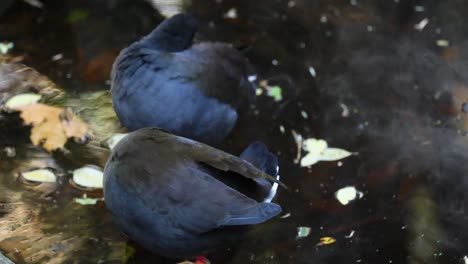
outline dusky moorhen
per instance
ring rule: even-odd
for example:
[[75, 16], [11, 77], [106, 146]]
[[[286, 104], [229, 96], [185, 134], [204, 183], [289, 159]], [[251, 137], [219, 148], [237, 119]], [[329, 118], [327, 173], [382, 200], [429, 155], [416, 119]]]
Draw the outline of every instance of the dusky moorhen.
[[248, 80], [248, 72], [249, 64], [241, 53], [226, 43], [216, 43], [204, 42], [192, 45], [193, 38], [197, 28], [197, 22], [193, 16], [185, 14], [178, 14], [164, 21], [148, 35], [123, 50], [114, 62], [111, 78], [111, 92], [115, 110], [122, 124], [130, 130], [134, 130], [145, 127], [158, 127], [175, 134], [209, 144], [219, 144], [224, 140], [236, 124], [239, 114], [248, 110], [249, 106], [255, 102], [255, 89]]
[[277, 158], [261, 143], [257, 142], [250, 145], [239, 158], [204, 144], [171, 134], [157, 128], [144, 128], [131, 133], [117, 144], [109, 158], [104, 171], [104, 193], [106, 205], [113, 215], [114, 219], [128, 236], [152, 252], [170, 258], [185, 258], [203, 254], [242, 238], [248, 225], [261, 223], [279, 214], [282, 210], [280, 206], [270, 201], [279, 183]]

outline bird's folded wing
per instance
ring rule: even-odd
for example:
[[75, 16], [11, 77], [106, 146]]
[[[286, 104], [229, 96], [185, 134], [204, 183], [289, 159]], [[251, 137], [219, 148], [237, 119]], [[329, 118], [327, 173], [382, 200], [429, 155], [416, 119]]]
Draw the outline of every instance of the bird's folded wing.
[[180, 138], [181, 143], [184, 143], [187, 149], [187, 154], [191, 156], [194, 160], [198, 161], [215, 168], [224, 171], [232, 171], [245, 177], [253, 179], [265, 178], [272, 182], [276, 182], [284, 188], [288, 189], [282, 182], [267, 174], [257, 168], [251, 164], [237, 157], [217, 149], [201, 143], [184, 138]]
[[[246, 196], [227, 186], [203, 172], [194, 168], [189, 168], [192, 174], [193, 184], [189, 182], [185, 182], [186, 188], [184, 194], [185, 202], [176, 206], [169, 207], [171, 219], [177, 219], [178, 226], [187, 231], [199, 234], [204, 233], [223, 226], [244, 225], [248, 225], [261, 223], [277, 215], [281, 212], [281, 207], [273, 203], [258, 203], [254, 200]], [[178, 200], [177, 197], [171, 197], [172, 200]]]

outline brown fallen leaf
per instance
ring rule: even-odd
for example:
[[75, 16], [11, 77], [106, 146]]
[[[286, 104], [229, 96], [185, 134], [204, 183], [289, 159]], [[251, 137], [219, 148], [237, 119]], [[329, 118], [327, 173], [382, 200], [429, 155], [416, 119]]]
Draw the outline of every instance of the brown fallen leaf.
[[86, 136], [88, 129], [88, 125], [66, 109], [45, 105], [46, 104], [37, 103], [18, 107], [13, 109], [21, 112], [20, 116], [26, 125], [31, 125], [32, 127], [30, 138], [33, 144], [37, 146], [42, 143], [44, 148], [49, 151], [53, 151], [60, 148], [63, 148], [68, 138], [83, 138]]

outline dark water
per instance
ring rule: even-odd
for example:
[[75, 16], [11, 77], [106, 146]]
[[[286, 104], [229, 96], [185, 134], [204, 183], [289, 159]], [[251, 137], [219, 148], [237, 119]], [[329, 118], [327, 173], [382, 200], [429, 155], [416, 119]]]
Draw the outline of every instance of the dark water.
[[[461, 111], [462, 103], [468, 101], [468, 31], [466, 17], [468, 6], [464, 0], [440, 1], [359, 1], [331, 0], [304, 1], [157, 1], [158, 11], [143, 1], [111, 0], [105, 1], [44, 1], [42, 10], [18, 1], [3, 11], [0, 21], [0, 41], [14, 41], [13, 54], [24, 57], [22, 62], [38, 70], [72, 94], [108, 89], [109, 68], [118, 51], [153, 28], [164, 17], [159, 12], [175, 10], [193, 12], [201, 22], [197, 39], [229, 42], [244, 49], [258, 77], [282, 88], [283, 99], [278, 103], [266, 95], [259, 96], [256, 109], [241, 120], [223, 149], [236, 154], [251, 141], [261, 139], [280, 156], [282, 179], [291, 191], [280, 190], [276, 200], [290, 217], [279, 218], [259, 226], [241, 244], [208, 256], [212, 263], [465, 263], [464, 257], [468, 255], [468, 138], [468, 116]], [[131, 243], [127, 247], [125, 238], [113, 224], [102, 203], [84, 208], [71, 200], [84, 192], [70, 188], [68, 183], [69, 171], [85, 161], [67, 162], [38, 153], [25, 140], [20, 142], [15, 159], [2, 156], [0, 179], [1, 188], [10, 195], [0, 202], [0, 218], [12, 212], [6, 209], [10, 200], [23, 202], [37, 211], [43, 236], [28, 244], [28, 231], [23, 234], [22, 244], [44, 246], [47, 256], [20, 260], [21, 252], [15, 254], [17, 262], [68, 262], [72, 263], [119, 262], [131, 247], [137, 251], [128, 259], [130, 263], [172, 263], [152, 255]], [[321, 162], [308, 169], [294, 163], [297, 153], [293, 130], [307, 138], [324, 138], [330, 145], [360, 153], [340, 162]], [[24, 187], [15, 180], [14, 173], [31, 167], [31, 160], [41, 160], [38, 164], [60, 168], [65, 173], [58, 187]], [[365, 196], [343, 207], [336, 199], [334, 193], [345, 186], [355, 186]], [[0, 250], [7, 253], [18, 246], [10, 240], [19, 234], [2, 231], [0, 235]], [[298, 226], [311, 227], [311, 235], [301, 239], [296, 239]], [[320, 237], [336, 238], [336, 243], [317, 247]], [[55, 61], [50, 58], [61, 53], [64, 59]], [[227, 16], [234, 7], [236, 16]], [[311, 66], [317, 74], [311, 75]], [[345, 107], [350, 114], [343, 115]]]

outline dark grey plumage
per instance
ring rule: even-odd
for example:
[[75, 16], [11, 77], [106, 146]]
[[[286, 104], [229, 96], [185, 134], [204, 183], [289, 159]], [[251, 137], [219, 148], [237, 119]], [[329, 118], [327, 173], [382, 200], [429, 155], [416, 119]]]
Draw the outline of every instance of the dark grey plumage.
[[[254, 158], [248, 162], [199, 142], [176, 136], [155, 128], [144, 128], [131, 133], [119, 142], [113, 150], [104, 170], [104, 192], [106, 204], [114, 216], [115, 220], [130, 237], [148, 249], [158, 254], [172, 258], [192, 257], [239, 239], [245, 226], [261, 223], [279, 214], [282, 210], [279, 205], [265, 201], [276, 179], [277, 167], [277, 157], [267, 151], [262, 143], [253, 143], [242, 155], [247, 159]], [[261, 169], [274, 173], [269, 176], [252, 164], [258, 165]]]
[[247, 111], [250, 104], [255, 102], [255, 91], [248, 79], [248, 63], [241, 53], [226, 43], [203, 43], [192, 45], [193, 37], [196, 31], [197, 23], [191, 15], [179, 14], [164, 21], [151, 33], [122, 51], [113, 65], [111, 90], [115, 110], [122, 124], [131, 130], [147, 127], [159, 127], [175, 134], [210, 144], [217, 144], [223, 141], [236, 124], [239, 113]]

